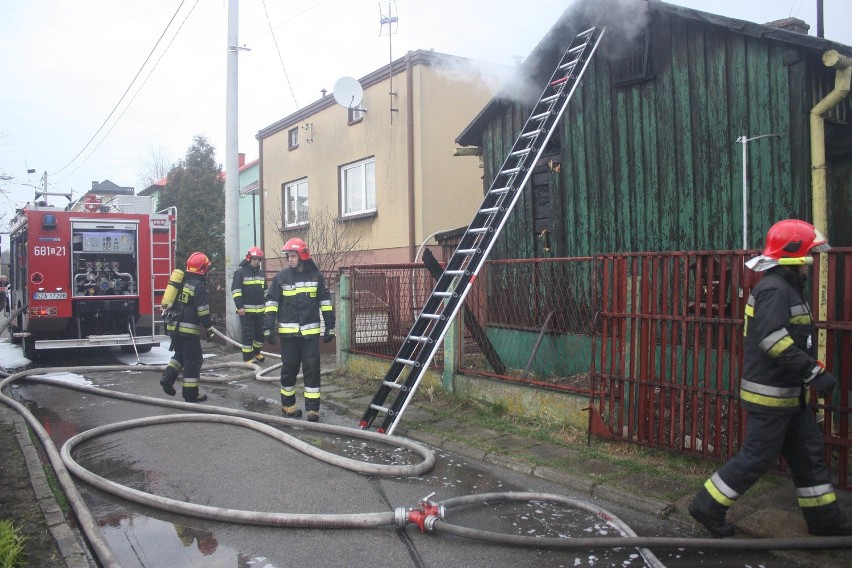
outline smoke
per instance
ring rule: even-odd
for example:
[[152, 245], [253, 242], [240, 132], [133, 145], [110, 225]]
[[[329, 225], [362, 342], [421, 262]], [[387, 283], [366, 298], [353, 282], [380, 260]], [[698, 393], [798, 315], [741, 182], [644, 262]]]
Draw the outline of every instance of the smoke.
[[528, 105], [534, 104], [541, 95], [542, 87], [560, 58], [578, 33], [593, 26], [606, 26], [606, 33], [595, 56], [611, 60], [620, 59], [629, 53], [637, 36], [644, 31], [649, 21], [649, 9], [647, 0], [575, 0], [566, 10], [547, 34], [543, 42], [536, 47], [519, 68], [509, 70], [512, 74], [503, 84], [497, 95], [501, 99]]
[[511, 82], [516, 72], [515, 68], [477, 60], [463, 58], [449, 57], [440, 59], [436, 69], [444, 76], [450, 79], [475, 82], [481, 85], [490, 93], [496, 93], [505, 85]]

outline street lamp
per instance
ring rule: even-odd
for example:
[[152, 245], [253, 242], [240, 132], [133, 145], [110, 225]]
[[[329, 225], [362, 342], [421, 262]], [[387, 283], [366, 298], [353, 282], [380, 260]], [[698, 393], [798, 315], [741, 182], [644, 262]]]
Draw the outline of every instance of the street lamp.
[[736, 139], [736, 143], [742, 143], [743, 167], [742, 173], [743, 185], [742, 195], [743, 205], [743, 250], [748, 250], [748, 158], [747, 144], [752, 141], [768, 137], [781, 138], [780, 134], [773, 133], [751, 137], [743, 135]]

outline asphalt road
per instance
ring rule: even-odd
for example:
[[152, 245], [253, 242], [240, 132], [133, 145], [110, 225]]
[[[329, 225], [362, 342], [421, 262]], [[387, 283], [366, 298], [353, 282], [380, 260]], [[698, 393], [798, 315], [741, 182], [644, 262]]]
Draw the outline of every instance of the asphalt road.
[[[336, 514], [384, 512], [417, 506], [422, 498], [432, 494], [435, 501], [477, 493], [524, 491], [565, 494], [565, 487], [486, 463], [481, 463], [441, 450], [434, 469], [416, 478], [364, 476], [324, 463], [250, 430], [222, 424], [189, 423], [146, 427], [108, 435], [83, 444], [75, 454], [78, 461], [98, 474], [125, 485], [178, 500], [215, 506], [257, 511]], [[636, 549], [562, 551], [501, 546], [434, 533], [421, 534], [416, 526], [357, 529], [301, 529], [262, 527], [196, 519], [139, 506], [80, 484], [82, 493], [121, 564], [127, 567], [186, 567], [195, 566], [262, 567], [317, 566], [472, 567], [645, 566]], [[49, 431], [58, 448], [77, 432], [118, 421], [177, 412], [171, 409], [113, 399], [45, 385], [23, 384], [14, 387], [15, 398], [24, 401]], [[479, 529], [532, 536], [615, 536], [618, 532], [597, 516], [559, 505], [516, 503], [452, 509], [446, 521]], [[210, 396], [209, 404], [270, 414], [279, 413], [277, 384], [245, 380], [201, 386]], [[388, 463], [414, 462], [419, 458], [412, 452], [367, 444], [355, 438], [285, 428], [289, 433], [336, 454], [371, 462]], [[654, 551], [666, 566], [799, 566], [792, 559], [788, 562], [756, 553], [671, 550]], [[87, 381], [98, 387], [166, 399], [157, 382], [160, 374], [140, 368], [131, 371], [95, 373], [84, 376], [65, 375], [68, 381]], [[601, 501], [594, 504], [615, 514], [642, 536], [690, 536], [689, 532], [620, 505]], [[46, 366], [116, 364], [110, 354], [47, 360]], [[324, 407], [323, 421], [352, 427], [352, 420]]]

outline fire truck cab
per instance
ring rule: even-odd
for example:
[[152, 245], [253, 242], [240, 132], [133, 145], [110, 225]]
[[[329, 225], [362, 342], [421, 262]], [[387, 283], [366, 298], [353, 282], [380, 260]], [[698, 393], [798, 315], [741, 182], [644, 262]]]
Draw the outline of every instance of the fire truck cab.
[[87, 195], [83, 202], [70, 205], [64, 209], [42, 204], [28, 205], [17, 212], [10, 233], [10, 281], [12, 309], [24, 308], [11, 325], [12, 342], [23, 344], [25, 355], [31, 359], [41, 350], [117, 346], [127, 351], [147, 352], [153, 346], [169, 340], [168, 336], [157, 334], [160, 313], [159, 303], [173, 268], [176, 239], [176, 214], [174, 210], [155, 212], [153, 198], [138, 196], [117, 196], [103, 203], [95, 195]]

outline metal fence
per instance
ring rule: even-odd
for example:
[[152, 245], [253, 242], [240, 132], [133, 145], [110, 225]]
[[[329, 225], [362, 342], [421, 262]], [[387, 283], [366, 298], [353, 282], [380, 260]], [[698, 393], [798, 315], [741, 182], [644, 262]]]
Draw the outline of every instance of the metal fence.
[[[745, 415], [738, 402], [744, 304], [759, 275], [744, 269], [744, 261], [752, 254], [741, 251], [616, 254], [582, 258], [488, 261], [473, 285], [464, 305], [465, 333], [460, 349], [460, 371], [466, 374], [483, 375], [543, 388], [575, 392], [590, 396], [590, 417], [599, 425], [592, 432], [643, 445], [721, 461], [735, 454], [744, 435]], [[829, 315], [816, 326], [824, 336], [826, 366], [837, 376], [841, 386], [831, 398], [815, 405], [822, 412], [827, 461], [837, 477], [838, 486], [850, 490], [850, 378], [852, 374], [852, 249], [836, 249], [827, 255], [827, 292], [819, 298], [819, 263], [812, 268], [811, 304], [815, 314], [821, 298]], [[352, 351], [387, 358], [395, 356], [435, 284], [426, 269], [419, 264], [350, 267], [352, 295]], [[434, 358], [439, 366], [443, 361], [442, 351]]]

